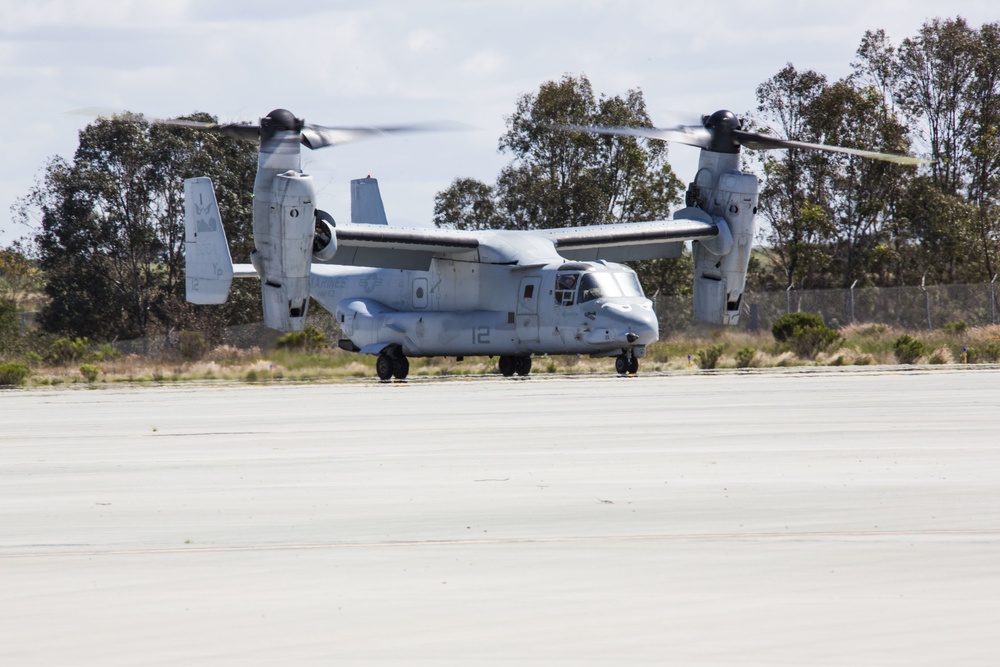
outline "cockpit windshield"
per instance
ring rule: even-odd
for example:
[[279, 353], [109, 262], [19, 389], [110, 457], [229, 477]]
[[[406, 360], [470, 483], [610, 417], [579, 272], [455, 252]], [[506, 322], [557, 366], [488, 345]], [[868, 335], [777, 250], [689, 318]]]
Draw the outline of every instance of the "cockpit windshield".
[[644, 297], [644, 293], [637, 276], [634, 272], [622, 272], [613, 274], [622, 289], [623, 296], [630, 297]]
[[633, 297], [644, 297], [643, 292], [635, 273], [630, 271], [609, 272], [597, 270], [582, 264], [565, 265], [556, 275], [554, 296], [557, 305], [570, 306], [600, 298]]
[[628, 297], [642, 297], [643, 293], [635, 274], [622, 272], [616, 273], [601, 273], [595, 272], [583, 274], [580, 280], [579, 295], [578, 302], [581, 303], [601, 298]]

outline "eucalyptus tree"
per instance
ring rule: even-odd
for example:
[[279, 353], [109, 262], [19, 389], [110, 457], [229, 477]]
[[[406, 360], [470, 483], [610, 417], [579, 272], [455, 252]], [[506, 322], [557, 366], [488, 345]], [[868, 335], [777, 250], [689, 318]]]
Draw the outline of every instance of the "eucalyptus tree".
[[[170, 328], [192, 323], [194, 316], [183, 300], [183, 179], [211, 172], [216, 181], [225, 219], [249, 221], [251, 203], [245, 193], [251, 192], [257, 153], [253, 146], [228, 137], [199, 134], [185, 128], [152, 123], [140, 116], [126, 113], [112, 118], [100, 118], [82, 130], [72, 162], [56, 156], [47, 163], [43, 177], [19, 203], [19, 215], [27, 218], [38, 212], [41, 226], [35, 237], [40, 267], [45, 272], [48, 301], [38, 318], [45, 330], [101, 340], [146, 337], [158, 328]], [[250, 254], [249, 225], [235, 224], [231, 236], [234, 254]], [[215, 312], [216, 319], [239, 319], [243, 306], [238, 299]], [[207, 114], [195, 114], [191, 120], [212, 120]]]
[[[792, 148], [784, 151], [769, 151], [761, 158], [764, 180], [760, 193], [759, 210], [764, 222], [764, 234], [771, 261], [782, 276], [785, 286], [823, 286], [828, 282], [826, 274], [832, 262], [826, 249], [834, 232], [828, 211], [824, 207], [826, 197], [824, 177], [828, 156]], [[799, 71], [790, 63], [756, 89], [757, 107], [754, 119], [759, 127], [791, 140], [818, 143], [819, 136], [811, 124], [810, 108], [826, 87], [826, 76], [812, 70]]]
[[[511, 161], [501, 169], [493, 186], [471, 178], [458, 178], [435, 198], [434, 224], [465, 229], [533, 229], [575, 226], [665, 218], [680, 201], [683, 185], [668, 165], [666, 144], [625, 137], [612, 137], [555, 130], [555, 125], [652, 126], [641, 90], [630, 90], [623, 96], [596, 96], [588, 77], [564, 75], [560, 80], [544, 82], [536, 92], [524, 94], [516, 101], [514, 113], [506, 117], [507, 131], [499, 138], [498, 151], [511, 156]], [[648, 291], [679, 293], [690, 292], [690, 258], [639, 262], [634, 265]]]

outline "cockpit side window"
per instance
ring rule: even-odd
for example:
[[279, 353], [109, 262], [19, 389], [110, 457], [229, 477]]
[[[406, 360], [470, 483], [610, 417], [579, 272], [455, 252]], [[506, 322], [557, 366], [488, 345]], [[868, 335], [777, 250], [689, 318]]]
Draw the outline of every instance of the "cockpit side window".
[[577, 286], [580, 274], [576, 273], [559, 272], [556, 278], [555, 300], [557, 305], [568, 306], [574, 305], [575, 301]]

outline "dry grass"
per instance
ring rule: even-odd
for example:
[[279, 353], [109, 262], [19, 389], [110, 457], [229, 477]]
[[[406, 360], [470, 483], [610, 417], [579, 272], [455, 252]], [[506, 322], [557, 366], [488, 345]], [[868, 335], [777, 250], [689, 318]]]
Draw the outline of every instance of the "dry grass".
[[[334, 348], [315, 351], [241, 349], [220, 345], [196, 361], [186, 361], [175, 355], [155, 358], [132, 355], [91, 362], [100, 369], [95, 386], [106, 386], [118, 383], [161, 384], [192, 381], [217, 381], [249, 383], [336, 381], [349, 378], [375, 378], [374, 357], [365, 357]], [[699, 372], [697, 352], [711, 345], [722, 345], [723, 351], [716, 368], [733, 369], [738, 368], [737, 355], [741, 350], [753, 350], [751, 368], [815, 366], [891, 365], [896, 363], [892, 343], [904, 332], [882, 325], [852, 325], [838, 330], [843, 339], [837, 349], [818, 353], [814, 359], [802, 359], [775, 342], [769, 332], [707, 330], [695, 335], [670, 337], [649, 346], [639, 372]], [[931, 332], [907, 332], [923, 342], [927, 351], [919, 363], [937, 364], [963, 363], [963, 351], [968, 349], [969, 362], [996, 362], [992, 355], [1000, 349], [1000, 326], [972, 327], [960, 333], [938, 330]], [[411, 358], [410, 377], [487, 375], [498, 373], [497, 358], [469, 357], [460, 362], [452, 357]], [[614, 374], [614, 359], [569, 355], [554, 355], [534, 358], [532, 374]], [[37, 386], [88, 385], [78, 363], [58, 366], [35, 363], [27, 384]]]

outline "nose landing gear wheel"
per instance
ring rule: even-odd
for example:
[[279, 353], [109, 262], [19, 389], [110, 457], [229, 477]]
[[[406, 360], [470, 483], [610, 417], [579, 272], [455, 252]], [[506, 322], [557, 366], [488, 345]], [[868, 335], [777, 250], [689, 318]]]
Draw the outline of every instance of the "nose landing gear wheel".
[[615, 364], [615, 370], [619, 375], [623, 375], [627, 374], [628, 370], [628, 357], [623, 354], [616, 357]]
[[616, 357], [615, 367], [616, 371], [619, 375], [634, 375], [637, 373], [639, 365], [638, 359], [632, 354], [622, 354]]

